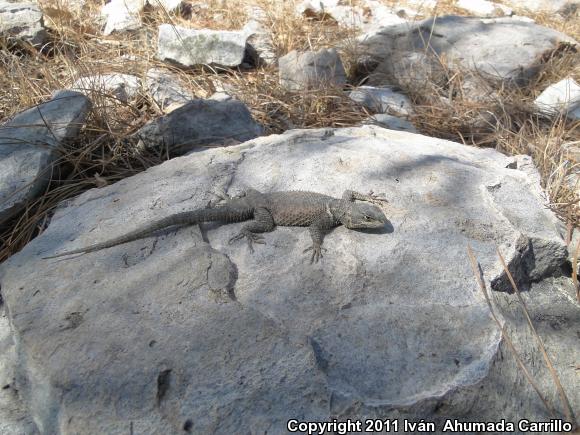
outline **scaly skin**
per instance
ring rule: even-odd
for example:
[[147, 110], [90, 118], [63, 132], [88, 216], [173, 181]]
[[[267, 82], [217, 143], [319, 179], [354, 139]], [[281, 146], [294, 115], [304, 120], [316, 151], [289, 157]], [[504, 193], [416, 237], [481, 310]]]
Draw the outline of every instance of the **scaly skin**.
[[231, 239], [230, 243], [239, 239], [246, 238], [251, 252], [253, 252], [253, 243], [264, 244], [264, 238], [259, 234], [274, 230], [275, 226], [308, 226], [313, 244], [303, 252], [312, 251], [311, 262], [318, 262], [322, 255], [322, 245], [325, 234], [332, 228], [341, 224], [351, 229], [366, 228], [380, 228], [388, 221], [381, 209], [374, 205], [357, 203], [356, 200], [374, 203], [387, 201], [371, 193], [367, 195], [347, 190], [340, 199], [312, 192], [296, 191], [275, 192], [264, 194], [250, 188], [243, 197], [232, 199], [227, 197], [224, 205], [214, 208], [198, 209], [169, 216], [153, 223], [142, 229], [134, 231], [115, 239], [86, 247], [42, 258], [48, 259], [81, 253], [87, 253], [130, 242], [150, 235], [155, 232], [168, 227], [191, 225], [213, 221], [231, 223], [249, 220], [238, 235]]

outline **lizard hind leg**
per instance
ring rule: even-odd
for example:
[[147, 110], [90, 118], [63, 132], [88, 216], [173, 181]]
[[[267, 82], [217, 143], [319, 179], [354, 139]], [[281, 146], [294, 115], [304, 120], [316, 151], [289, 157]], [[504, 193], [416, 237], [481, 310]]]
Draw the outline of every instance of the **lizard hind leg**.
[[264, 237], [258, 233], [271, 232], [275, 227], [274, 221], [272, 216], [268, 210], [264, 208], [258, 208], [254, 210], [254, 219], [244, 226], [238, 235], [232, 237], [229, 241], [230, 244], [243, 238], [246, 238], [250, 252], [254, 253], [253, 245], [254, 243], [259, 244], [265, 244]]

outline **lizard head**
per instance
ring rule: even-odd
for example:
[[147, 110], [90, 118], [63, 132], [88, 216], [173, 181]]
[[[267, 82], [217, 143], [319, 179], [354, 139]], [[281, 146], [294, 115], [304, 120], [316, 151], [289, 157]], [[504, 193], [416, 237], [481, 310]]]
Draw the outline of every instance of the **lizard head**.
[[388, 222], [387, 218], [379, 207], [373, 205], [361, 203], [352, 203], [351, 205], [341, 219], [341, 223], [349, 229], [370, 228], [379, 228], [384, 226]]

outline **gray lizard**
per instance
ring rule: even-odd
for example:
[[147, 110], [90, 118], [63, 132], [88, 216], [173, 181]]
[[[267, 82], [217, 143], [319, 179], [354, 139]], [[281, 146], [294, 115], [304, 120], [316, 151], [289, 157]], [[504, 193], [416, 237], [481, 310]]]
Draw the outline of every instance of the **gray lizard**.
[[225, 204], [215, 207], [183, 212], [163, 218], [143, 228], [111, 240], [82, 248], [42, 258], [47, 259], [82, 253], [87, 253], [111, 247], [146, 237], [157, 231], [170, 227], [190, 225], [213, 221], [231, 223], [251, 220], [242, 229], [239, 234], [230, 239], [230, 243], [246, 237], [251, 252], [253, 252], [253, 243], [264, 244], [262, 233], [274, 230], [275, 226], [308, 226], [313, 244], [303, 252], [312, 251], [311, 263], [322, 257], [322, 244], [326, 232], [332, 228], [341, 224], [351, 229], [381, 228], [389, 221], [379, 207], [370, 204], [356, 203], [355, 199], [374, 203], [387, 201], [371, 192], [367, 195], [352, 191], [346, 190], [340, 199], [317, 193], [302, 191], [287, 191], [263, 193], [249, 188], [243, 196], [235, 198], [224, 197]]

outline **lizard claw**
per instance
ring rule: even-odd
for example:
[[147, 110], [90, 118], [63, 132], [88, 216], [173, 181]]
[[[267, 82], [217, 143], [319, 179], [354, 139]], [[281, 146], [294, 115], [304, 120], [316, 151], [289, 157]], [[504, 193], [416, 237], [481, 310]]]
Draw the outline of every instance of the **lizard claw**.
[[254, 251], [253, 247], [253, 243], [260, 244], [266, 244], [263, 236], [262, 235], [250, 232], [245, 232], [243, 231], [237, 235], [233, 237], [229, 240], [229, 244], [230, 244], [245, 237], [247, 241], [250, 252], [253, 253]]
[[319, 259], [324, 257], [323, 256], [322, 252], [326, 252], [328, 250], [324, 248], [323, 248], [319, 245], [312, 245], [303, 251], [303, 253], [305, 253], [311, 250], [312, 250], [312, 254], [310, 264], [313, 264], [314, 262], [318, 263]]

